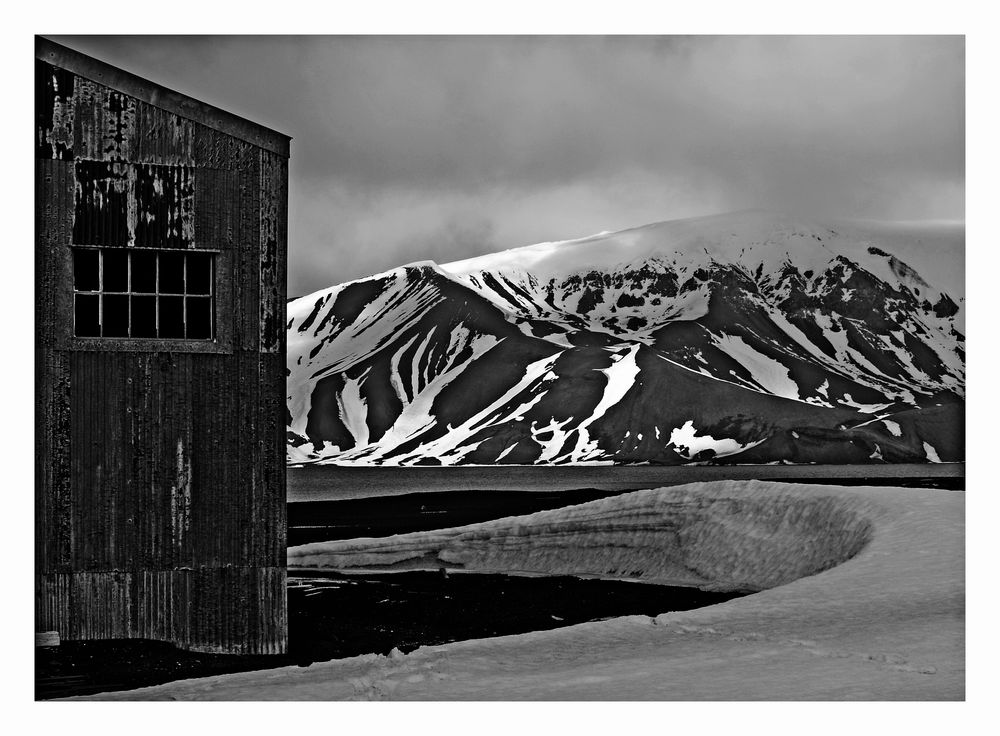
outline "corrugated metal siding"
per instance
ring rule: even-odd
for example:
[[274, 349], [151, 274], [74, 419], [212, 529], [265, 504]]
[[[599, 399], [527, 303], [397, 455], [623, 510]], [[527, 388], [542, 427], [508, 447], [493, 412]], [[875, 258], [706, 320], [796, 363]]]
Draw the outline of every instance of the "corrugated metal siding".
[[73, 243], [79, 245], [122, 247], [189, 248], [195, 245], [194, 197], [196, 172], [190, 167], [103, 161], [77, 160], [75, 166], [75, 197]]
[[[283, 643], [287, 627], [285, 568], [225, 567], [190, 570], [149, 570], [81, 572], [42, 576], [37, 587], [38, 614], [66, 639], [144, 638], [171, 641], [182, 647], [200, 651], [257, 654], [278, 654], [286, 651]], [[191, 611], [215, 612], [208, 616], [192, 616]], [[88, 610], [92, 615], [78, 616], [76, 610]]]
[[285, 163], [275, 154], [262, 152], [260, 190], [262, 194], [261, 204], [260, 251], [260, 281], [261, 286], [259, 310], [261, 350], [265, 352], [285, 352], [285, 257], [280, 245], [285, 242], [287, 184]]
[[[284, 341], [287, 161], [244, 142], [38, 61], [37, 170], [36, 519], [37, 627], [58, 630], [64, 638], [151, 637], [206, 651], [277, 653], [285, 650], [287, 619], [285, 608]], [[78, 349], [60, 338], [71, 315], [72, 276], [69, 249], [72, 243], [111, 246], [199, 247], [217, 250], [217, 306], [231, 340], [220, 353], [134, 349], [117, 340], [114, 349]]]
[[75, 131], [74, 142], [74, 158], [98, 161], [137, 161], [133, 151], [137, 136], [136, 109], [138, 103], [135, 99], [86, 79], [77, 77], [74, 94]]
[[190, 166], [194, 164], [195, 135], [196, 124], [189, 120], [166, 112], [151, 105], [140, 102], [136, 104], [134, 151], [133, 160], [147, 163], [174, 166]]
[[71, 73], [41, 62], [36, 62], [36, 156], [41, 159], [71, 160], [73, 156], [74, 126], [74, 109], [73, 105], [75, 76]]

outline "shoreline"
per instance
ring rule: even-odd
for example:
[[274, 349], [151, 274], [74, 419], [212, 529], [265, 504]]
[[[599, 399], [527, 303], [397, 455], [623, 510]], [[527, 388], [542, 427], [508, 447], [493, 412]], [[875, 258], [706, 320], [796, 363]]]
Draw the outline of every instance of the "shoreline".
[[731, 480], [747, 481], [754, 480], [818, 484], [845, 485], [862, 481], [867, 485], [906, 485], [914, 479], [927, 479], [922, 487], [946, 487], [952, 490], [964, 485], [965, 463], [929, 464], [667, 466], [470, 466], [420, 467], [421, 473], [410, 473], [411, 467], [314, 465], [286, 470], [289, 503], [344, 500], [410, 494], [467, 491], [515, 491], [550, 492], [588, 489], [619, 492], [680, 485], [692, 482]]

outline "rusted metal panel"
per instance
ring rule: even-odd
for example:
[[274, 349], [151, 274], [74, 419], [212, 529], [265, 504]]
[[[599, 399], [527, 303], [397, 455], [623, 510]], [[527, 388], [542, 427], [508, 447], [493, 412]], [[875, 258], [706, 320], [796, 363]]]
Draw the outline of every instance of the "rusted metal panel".
[[193, 169], [185, 167], [78, 160], [76, 164], [76, 195], [73, 236], [73, 244], [113, 247], [189, 248], [195, 240], [194, 195], [196, 174]]
[[71, 160], [73, 156], [74, 128], [74, 108], [73, 99], [75, 76], [69, 72], [41, 61], [36, 61], [36, 158], [43, 159]]
[[92, 81], [77, 77], [74, 87], [74, 158], [98, 161], [134, 161], [132, 145], [136, 138], [136, 100]]
[[273, 154], [263, 153], [261, 165], [261, 193], [260, 264], [260, 347], [263, 352], [284, 352], [285, 318], [285, 297], [284, 258], [285, 236], [283, 230], [285, 221], [287, 184], [285, 178], [287, 162]]
[[192, 526], [191, 565], [223, 564], [233, 559], [232, 552], [228, 558], [220, 549], [220, 540], [229, 538], [223, 527], [239, 525], [231, 516], [239, 514], [242, 493], [235, 483], [235, 471], [232, 462], [219, 462], [217, 458], [235, 455], [235, 442], [232, 433], [234, 411], [230, 397], [235, 389], [234, 357], [230, 356], [226, 360], [204, 359], [198, 355], [194, 363], [193, 401], [200, 407], [192, 423], [192, 445], [195, 449], [191, 458], [192, 488]]
[[201, 168], [197, 170], [198, 185], [194, 189], [195, 239], [194, 246], [229, 253], [235, 248], [236, 231], [237, 225], [235, 219], [237, 208], [233, 205], [237, 201], [238, 181], [238, 174], [230, 170]]
[[72, 243], [84, 245], [125, 247], [133, 243], [136, 216], [133, 168], [130, 164], [87, 160], [78, 160], [75, 165], [76, 195]]
[[36, 627], [40, 630], [51, 630], [58, 631], [65, 638], [71, 629], [71, 575], [64, 573], [42, 574], [36, 577]]
[[284, 421], [285, 399], [285, 357], [283, 352], [279, 354], [261, 354], [260, 359], [260, 370], [262, 391], [260, 409], [259, 432], [261, 439], [260, 455], [262, 459], [260, 514], [272, 521], [268, 524], [253, 525], [254, 534], [260, 537], [254, 558], [269, 566], [281, 566], [285, 564], [287, 543], [286, 469], [285, 464], [286, 442], [286, 426]]
[[98, 161], [125, 161], [175, 166], [193, 166], [194, 160], [196, 123], [86, 79], [79, 79], [71, 72], [36, 60], [36, 141], [37, 157], [64, 160], [76, 158]]
[[131, 145], [134, 161], [173, 166], [194, 166], [194, 144], [196, 124], [190, 120], [174, 115], [154, 106], [139, 101], [136, 106], [136, 123], [134, 129], [135, 137]]
[[70, 354], [71, 472], [73, 507], [72, 521], [73, 569], [90, 571], [116, 569], [126, 565], [131, 547], [127, 524], [129, 497], [127, 453], [131, 440], [126, 430], [128, 355], [121, 353], [98, 353], [74, 352]]
[[170, 641], [188, 649], [221, 653], [278, 654], [286, 652], [286, 570], [280, 567], [232, 567], [176, 570], [107, 571], [63, 573], [39, 576], [36, 582], [36, 613], [38, 622], [70, 639], [148, 638]]
[[47, 569], [65, 568], [71, 564], [70, 519], [72, 504], [69, 465], [70, 450], [69, 371], [67, 356], [55, 349], [54, 332], [60, 316], [51, 297], [63, 288], [68, 276], [60, 259], [56, 257], [49, 244], [68, 240], [72, 221], [73, 183], [73, 164], [55, 160], [39, 160], [36, 172], [36, 197], [39, 205], [36, 209], [36, 446], [36, 522], [52, 534], [36, 533], [36, 552], [39, 564]]
[[[257, 352], [244, 351], [237, 354], [236, 372], [243, 388], [238, 397], [235, 421], [238, 428], [237, 465], [236, 481], [243, 494], [244, 501], [254, 513], [267, 513], [260, 510], [263, 491], [262, 486], [262, 460], [260, 452], [259, 418], [261, 406], [262, 386]], [[253, 542], [256, 530], [252, 530], [251, 534], [241, 540], [242, 553], [249, 557], [256, 558]]]
[[244, 171], [251, 167], [261, 154], [261, 150], [249, 143], [203, 125], [195, 125], [194, 160], [195, 166], [200, 169], [215, 169], [235, 171]]
[[130, 610], [132, 602], [130, 593], [131, 574], [127, 572], [107, 571], [95, 573], [77, 572], [70, 577], [70, 596], [75, 610], [88, 610], [98, 612], [93, 616], [75, 616], [71, 609], [68, 639], [94, 639], [127, 638], [132, 635]]
[[234, 341], [238, 349], [258, 351], [260, 340], [260, 266], [261, 192], [259, 184], [260, 170], [260, 153], [247, 161], [246, 168], [239, 170], [238, 190], [237, 250], [234, 256], [234, 266], [233, 283], [239, 285], [239, 290], [234, 295], [234, 306], [236, 313]]
[[136, 215], [134, 244], [139, 247], [176, 248], [189, 248], [195, 242], [194, 196], [196, 172], [188, 167], [151, 165], [147, 164], [135, 166], [135, 201]]

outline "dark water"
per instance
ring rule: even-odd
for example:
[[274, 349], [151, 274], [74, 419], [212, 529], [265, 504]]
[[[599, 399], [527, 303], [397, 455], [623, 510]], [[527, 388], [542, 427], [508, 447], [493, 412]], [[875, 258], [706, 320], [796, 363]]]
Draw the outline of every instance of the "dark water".
[[313, 501], [288, 504], [288, 546], [295, 546], [307, 543], [364, 537], [378, 537], [464, 525], [511, 516], [517, 516], [582, 503], [623, 492], [591, 489], [575, 489], [564, 491], [454, 491], [424, 492], [333, 501]]
[[533, 466], [377, 468], [326, 466], [311, 466], [287, 469], [288, 502], [355, 499], [423, 492], [487, 490], [554, 491], [577, 489], [594, 489], [604, 491], [623, 491], [683, 484], [691, 482], [729, 479], [742, 480], [753, 479], [842, 484], [898, 485], [918, 479], [923, 487], [937, 487], [958, 490], [964, 488], [964, 463], [943, 464], [855, 465], [784, 465], [671, 467], [665, 466], [603, 466], [591, 467], [569, 466]]
[[183, 651], [164, 643], [145, 640], [66, 642], [59, 647], [36, 649], [36, 698], [41, 699], [132, 689], [183, 679], [312, 663], [370, 653], [388, 654], [395, 647], [406, 653], [420, 646], [557, 628], [587, 621], [632, 614], [650, 615], [702, 607], [737, 597], [738, 593], [709, 593], [697, 589], [615, 581], [587, 580], [567, 576], [533, 577], [460, 573], [409, 572], [390, 574], [289, 576], [289, 654], [276, 656], [246, 656], [207, 654]]

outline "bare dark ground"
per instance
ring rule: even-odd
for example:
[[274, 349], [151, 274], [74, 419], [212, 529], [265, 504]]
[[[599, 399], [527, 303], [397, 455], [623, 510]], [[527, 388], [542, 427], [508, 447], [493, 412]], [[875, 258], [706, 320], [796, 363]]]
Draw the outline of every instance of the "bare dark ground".
[[132, 689], [183, 679], [311, 663], [369, 653], [387, 654], [396, 647], [405, 653], [426, 645], [556, 628], [582, 622], [630, 614], [656, 615], [667, 611], [692, 609], [721, 602], [740, 595], [735, 593], [709, 593], [697, 589], [612, 581], [586, 580], [567, 576], [531, 577], [463, 573], [409, 572], [373, 575], [314, 575], [289, 578], [289, 654], [274, 656], [246, 656], [207, 654], [184, 651], [165, 643], [146, 640], [78, 641], [36, 650], [36, 699], [45, 699]]

